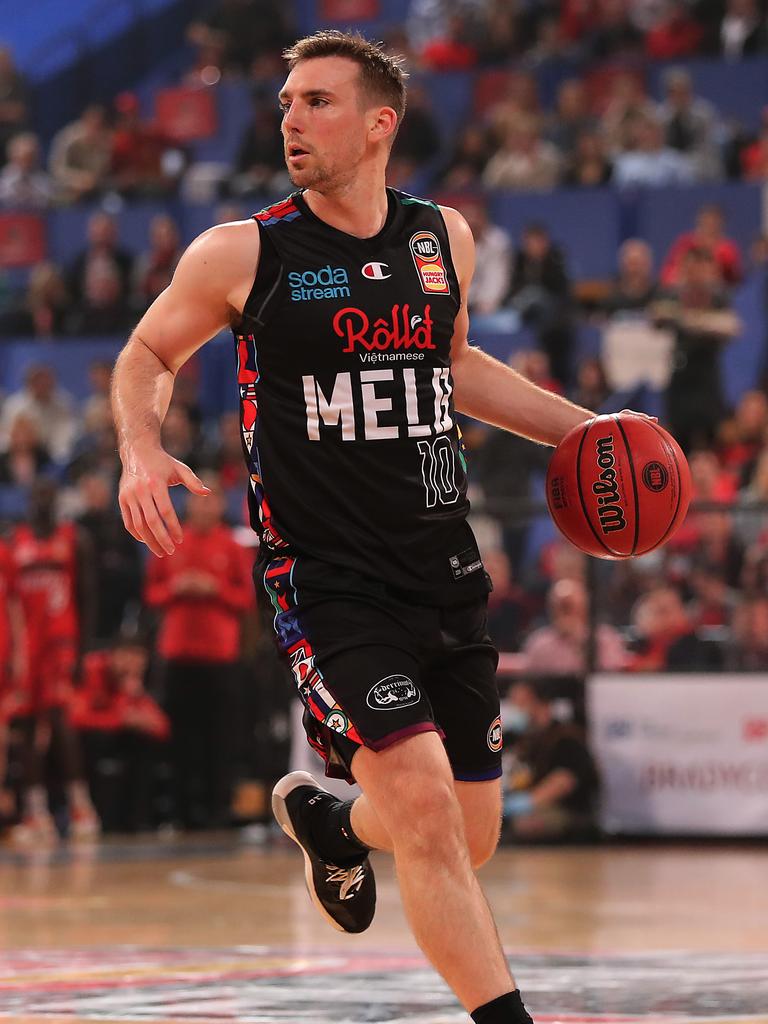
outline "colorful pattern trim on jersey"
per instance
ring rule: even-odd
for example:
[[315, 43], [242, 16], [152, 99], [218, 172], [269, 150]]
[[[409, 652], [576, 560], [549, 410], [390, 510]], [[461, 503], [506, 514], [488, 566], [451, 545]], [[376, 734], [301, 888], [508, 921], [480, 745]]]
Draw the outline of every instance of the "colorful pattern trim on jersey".
[[[325, 687], [322, 674], [315, 664], [315, 655], [310, 642], [303, 632], [299, 622], [297, 593], [293, 578], [296, 559], [289, 556], [281, 556], [270, 561], [266, 566], [263, 582], [275, 611], [274, 626], [280, 650], [287, 656], [303, 703], [314, 718], [336, 733], [347, 736], [352, 741], [362, 745], [362, 741], [356, 729], [342, 708]], [[317, 744], [311, 743], [324, 757], [328, 753]]]
[[274, 526], [270, 506], [264, 491], [258, 448], [256, 437], [258, 421], [258, 404], [256, 387], [260, 379], [255, 338], [253, 334], [236, 336], [237, 350], [237, 371], [241, 408], [241, 432], [248, 465], [250, 485], [258, 508], [261, 528], [261, 540], [273, 548], [287, 547], [286, 543]]
[[268, 207], [259, 212], [254, 214], [254, 218], [266, 226], [272, 226], [283, 222], [287, 223], [301, 216], [301, 213], [295, 204], [292, 197], [288, 198], [278, 203]]

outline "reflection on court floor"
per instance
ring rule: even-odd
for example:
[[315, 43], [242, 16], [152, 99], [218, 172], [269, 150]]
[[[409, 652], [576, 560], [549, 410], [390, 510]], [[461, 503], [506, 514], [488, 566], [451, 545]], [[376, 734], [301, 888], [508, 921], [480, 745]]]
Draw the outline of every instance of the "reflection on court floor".
[[[262, 946], [199, 949], [117, 946], [60, 950], [15, 950], [0, 954], [0, 1019], [75, 1021], [216, 1022], [362, 1024], [465, 1024], [468, 1018], [433, 971], [417, 955], [368, 950], [358, 955], [336, 950], [300, 952]], [[725, 954], [678, 952], [608, 956], [515, 953], [512, 959], [518, 979], [538, 1023], [596, 1024], [637, 1021], [658, 1024], [762, 1022], [768, 1020], [768, 953]]]

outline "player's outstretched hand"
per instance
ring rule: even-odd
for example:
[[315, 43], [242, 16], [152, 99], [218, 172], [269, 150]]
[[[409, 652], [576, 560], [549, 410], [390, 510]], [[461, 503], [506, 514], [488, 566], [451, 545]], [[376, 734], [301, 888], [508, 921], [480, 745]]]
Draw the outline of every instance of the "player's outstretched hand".
[[170, 499], [169, 490], [171, 486], [182, 485], [195, 494], [206, 495], [211, 491], [189, 467], [160, 448], [149, 453], [141, 454], [131, 453], [125, 461], [119, 489], [119, 503], [125, 527], [132, 536], [145, 544], [158, 557], [174, 553], [176, 545], [182, 543], [183, 536], [181, 526]]

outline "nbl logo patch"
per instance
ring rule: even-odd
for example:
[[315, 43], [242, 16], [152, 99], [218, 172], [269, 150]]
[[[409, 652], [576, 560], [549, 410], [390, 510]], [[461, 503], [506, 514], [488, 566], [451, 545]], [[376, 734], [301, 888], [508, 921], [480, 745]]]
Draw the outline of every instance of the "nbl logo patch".
[[487, 744], [490, 750], [494, 752], [500, 751], [502, 747], [502, 725], [500, 717], [497, 717], [491, 724], [488, 730], [487, 737]]
[[441, 253], [439, 239], [430, 231], [419, 231], [410, 238], [409, 245], [416, 269], [419, 275], [422, 291], [427, 294], [450, 294], [450, 288]]

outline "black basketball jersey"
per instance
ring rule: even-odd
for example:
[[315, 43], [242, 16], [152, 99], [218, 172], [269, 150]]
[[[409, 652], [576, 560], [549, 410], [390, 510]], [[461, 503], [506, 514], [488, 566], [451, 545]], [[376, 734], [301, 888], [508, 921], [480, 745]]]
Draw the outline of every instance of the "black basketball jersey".
[[455, 603], [487, 591], [485, 575], [466, 516], [469, 509], [465, 460], [455, 419], [449, 347], [461, 300], [445, 225], [437, 205], [388, 188], [388, 214], [382, 230], [363, 240], [326, 224], [310, 210], [300, 191], [255, 215], [262, 236], [259, 266], [236, 335], [243, 438], [250, 475], [249, 497], [252, 522], [267, 553], [303, 553], [335, 566], [349, 568], [430, 603]]

